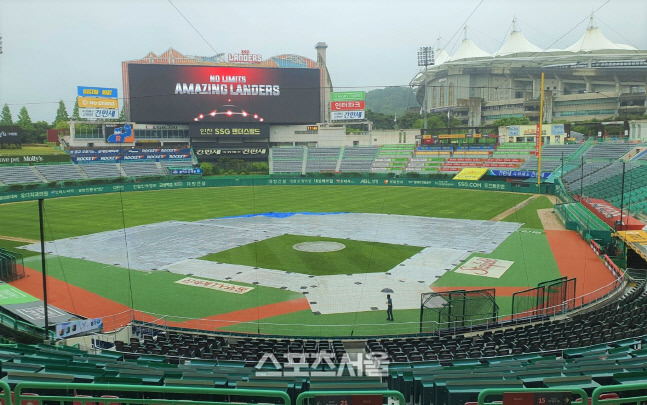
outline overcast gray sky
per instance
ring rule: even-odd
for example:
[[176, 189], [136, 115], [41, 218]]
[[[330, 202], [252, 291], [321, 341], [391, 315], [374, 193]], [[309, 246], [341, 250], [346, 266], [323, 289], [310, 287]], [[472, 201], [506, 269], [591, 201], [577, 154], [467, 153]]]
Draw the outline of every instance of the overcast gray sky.
[[[597, 8], [596, 23], [610, 40], [647, 50], [647, 0], [402, 0], [397, 1], [375, 0], [229, 0], [225, 1], [163, 0], [0, 0], [0, 32], [3, 38], [3, 53], [0, 57], [0, 105], [8, 103], [15, 118], [20, 108], [26, 105], [33, 121], [41, 120], [52, 121], [60, 98], [64, 100], [70, 113], [76, 96], [76, 86], [117, 87], [121, 93], [121, 61], [141, 58], [151, 51], [160, 54], [171, 46], [182, 53], [207, 56], [217, 52], [236, 53], [245, 48], [266, 58], [285, 53], [302, 55], [316, 60], [314, 45], [321, 40], [328, 44], [328, 67], [335, 88], [375, 88], [396, 85], [407, 85], [418, 69], [416, 55], [419, 46], [435, 44], [438, 37], [451, 54], [456, 51], [462, 37], [461, 27], [467, 18], [468, 34], [483, 50], [494, 53], [509, 35], [514, 15], [526, 38], [541, 48], [562, 48], [570, 45], [582, 36], [588, 24], [588, 15]], [[210, 45], [205, 42], [178, 12], [173, 5], [188, 19]]]

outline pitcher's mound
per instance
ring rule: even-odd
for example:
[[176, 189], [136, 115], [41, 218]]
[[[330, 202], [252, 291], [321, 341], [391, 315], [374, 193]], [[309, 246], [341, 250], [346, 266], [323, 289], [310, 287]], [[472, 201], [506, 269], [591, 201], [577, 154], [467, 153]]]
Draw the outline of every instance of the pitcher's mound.
[[336, 242], [326, 241], [317, 241], [313, 242], [304, 242], [293, 245], [293, 247], [295, 250], [307, 252], [332, 252], [341, 250], [346, 247], [344, 244]]

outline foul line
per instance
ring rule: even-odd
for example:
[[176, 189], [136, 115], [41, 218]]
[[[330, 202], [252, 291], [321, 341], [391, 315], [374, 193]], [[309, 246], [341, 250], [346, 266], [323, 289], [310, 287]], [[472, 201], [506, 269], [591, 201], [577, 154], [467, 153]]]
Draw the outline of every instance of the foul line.
[[0, 235], [0, 239], [4, 240], [29, 243], [31, 244], [40, 242], [38, 241], [40, 240], [36, 240], [18, 237], [14, 237], [10, 236]]
[[[68, 312], [88, 318], [103, 318], [104, 331], [111, 331], [127, 325], [130, 321], [130, 316], [124, 314], [132, 313], [132, 318], [165, 326], [213, 330], [239, 324], [310, 309], [309, 303], [306, 298], [302, 298], [219, 314], [199, 319], [195, 319], [179, 322], [166, 321], [159, 318], [151, 319], [151, 315], [135, 310], [130, 312], [132, 308], [58, 279], [47, 275], [48, 295], [48, 304]], [[9, 284], [43, 301], [42, 273], [28, 267], [24, 267], [26, 277]]]

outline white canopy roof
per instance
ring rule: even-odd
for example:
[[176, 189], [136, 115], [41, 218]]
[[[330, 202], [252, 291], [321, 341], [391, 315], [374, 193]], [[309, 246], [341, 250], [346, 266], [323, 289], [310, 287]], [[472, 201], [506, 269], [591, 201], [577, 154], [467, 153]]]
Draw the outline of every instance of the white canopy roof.
[[435, 65], [439, 65], [444, 63], [450, 59], [450, 55], [443, 49], [439, 50], [435, 53]]
[[542, 52], [543, 50], [537, 46], [529, 42], [522, 33], [523, 32], [517, 30], [513, 30], [505, 44], [494, 54], [497, 56], [506, 55], [522, 53], [531, 53]]
[[572, 45], [563, 50], [573, 52], [590, 51], [614, 49], [627, 50], [638, 50], [632, 46], [621, 44], [617, 44], [611, 41], [604, 36], [598, 27], [593, 27], [593, 17], [591, 17], [591, 24], [582, 37]]
[[463, 59], [474, 58], [490, 57], [491, 55], [481, 49], [469, 38], [465, 38], [462, 42], [460, 47], [457, 51], [449, 60], [451, 61]]

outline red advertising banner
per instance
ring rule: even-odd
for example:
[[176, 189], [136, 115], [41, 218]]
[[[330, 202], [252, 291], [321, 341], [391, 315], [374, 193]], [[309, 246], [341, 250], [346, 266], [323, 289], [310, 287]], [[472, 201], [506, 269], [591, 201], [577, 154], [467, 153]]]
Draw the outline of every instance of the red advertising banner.
[[490, 162], [511, 162], [520, 163], [524, 162], [524, 159], [512, 158], [489, 158], [485, 161]]
[[446, 160], [449, 162], [482, 162], [485, 160], [481, 158], [450, 158]]
[[628, 215], [622, 215], [622, 224], [620, 224], [621, 214], [620, 209], [614, 206], [610, 203], [602, 199], [586, 198], [579, 201], [590, 211], [609, 225], [612, 229], [621, 230], [641, 230], [645, 225], [644, 223], [635, 218]]
[[491, 162], [487, 162], [482, 164], [483, 167], [502, 168], [517, 168], [521, 166], [519, 164], [511, 163], [503, 163]]
[[353, 101], [337, 101], [331, 102], [331, 111], [340, 111], [361, 110], [365, 109], [365, 100], [355, 100]]
[[541, 147], [542, 139], [540, 132], [540, 126], [538, 123], [536, 126], [536, 139], [535, 152], [535, 156], [537, 156]]

